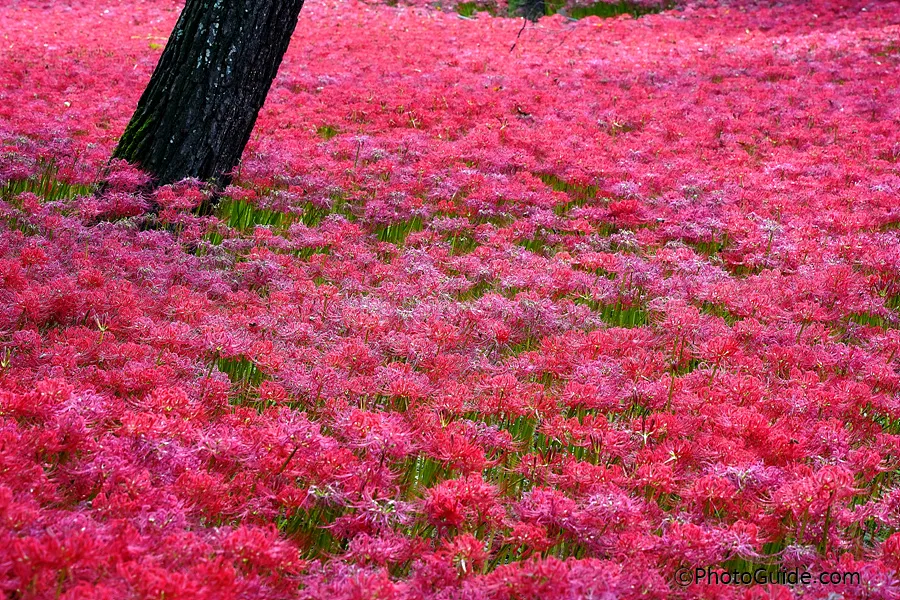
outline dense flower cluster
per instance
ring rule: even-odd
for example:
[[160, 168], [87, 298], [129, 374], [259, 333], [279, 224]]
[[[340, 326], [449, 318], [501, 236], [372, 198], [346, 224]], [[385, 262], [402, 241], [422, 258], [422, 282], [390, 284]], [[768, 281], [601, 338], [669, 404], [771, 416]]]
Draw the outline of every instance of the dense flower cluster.
[[[636, 19], [544, 19], [520, 33], [521, 21], [344, 1], [309, 3], [235, 180], [211, 216], [200, 216], [209, 192], [189, 180], [142, 197], [143, 174], [108, 160], [178, 14], [175, 0], [11, 1], [0, 7], [0, 592], [9, 598], [482, 599], [667, 598], [897, 597], [900, 542], [900, 3], [886, 1], [706, 2]], [[672, 577], [678, 567], [748, 571], [761, 567], [861, 573], [861, 584], [745, 587], [699, 583], [680, 589]]]

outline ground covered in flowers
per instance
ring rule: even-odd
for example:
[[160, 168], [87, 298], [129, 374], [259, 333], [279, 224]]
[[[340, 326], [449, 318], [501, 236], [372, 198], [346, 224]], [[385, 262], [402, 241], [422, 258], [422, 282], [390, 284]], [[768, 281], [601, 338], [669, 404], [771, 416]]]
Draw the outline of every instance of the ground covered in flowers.
[[[139, 172], [107, 162], [161, 51], [181, 5], [171, 0], [11, 1], [0, 7], [0, 589], [6, 598], [481, 599], [897, 597], [900, 546], [900, 3], [877, 0], [689, 3], [637, 19], [545, 18], [521, 31], [522, 20], [458, 15], [424, 8], [310, 0], [233, 185], [210, 216], [203, 186], [187, 182], [142, 197]], [[801, 586], [676, 585], [677, 568], [750, 571], [760, 568], [859, 573], [859, 581]]]

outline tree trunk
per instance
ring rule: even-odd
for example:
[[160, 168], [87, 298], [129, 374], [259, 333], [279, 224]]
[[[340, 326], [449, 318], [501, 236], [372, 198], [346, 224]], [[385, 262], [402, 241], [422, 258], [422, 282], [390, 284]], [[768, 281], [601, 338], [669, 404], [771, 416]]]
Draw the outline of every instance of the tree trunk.
[[545, 0], [524, 0], [521, 5], [522, 14], [525, 19], [535, 22], [537, 22], [541, 16], [545, 16], [546, 12], [546, 7]]
[[136, 164], [153, 176], [155, 185], [162, 185], [190, 177], [213, 182], [216, 186], [228, 185], [231, 172], [238, 163], [295, 29], [303, 0], [188, 0], [130, 122], [112, 155]]

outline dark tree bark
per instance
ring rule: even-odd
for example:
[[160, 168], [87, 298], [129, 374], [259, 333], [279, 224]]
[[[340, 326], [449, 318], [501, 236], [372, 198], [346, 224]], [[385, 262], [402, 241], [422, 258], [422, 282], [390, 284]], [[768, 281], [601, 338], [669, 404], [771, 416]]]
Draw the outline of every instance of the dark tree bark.
[[540, 17], [545, 16], [546, 12], [546, 7], [545, 0], [524, 0], [520, 5], [523, 17], [528, 20], [535, 22], [539, 20]]
[[153, 176], [155, 185], [162, 185], [190, 177], [212, 182], [218, 186], [227, 185], [231, 171], [237, 165], [287, 48], [296, 25], [303, 0], [188, 0], [138, 106], [113, 155], [136, 164]]

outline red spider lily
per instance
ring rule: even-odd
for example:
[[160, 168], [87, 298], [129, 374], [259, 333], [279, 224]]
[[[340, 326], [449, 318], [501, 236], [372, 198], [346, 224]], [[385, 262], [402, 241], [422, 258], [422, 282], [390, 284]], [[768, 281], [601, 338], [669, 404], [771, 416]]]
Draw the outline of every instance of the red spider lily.
[[[894, 597], [897, 593], [900, 318], [897, 103], [896, 2], [691, 2], [637, 19], [543, 19], [534, 27], [485, 14], [465, 19], [424, 6], [373, 6], [343, 2], [307, 6], [232, 186], [214, 199], [200, 181], [186, 181], [147, 193], [145, 174], [107, 159], [177, 17], [172, 1], [13, 3], [0, 9], [0, 544], [0, 591], [17, 598], [450, 598], [469, 599]], [[716, 569], [782, 568], [861, 573], [861, 584], [750, 587], [676, 584], [679, 565]]]

